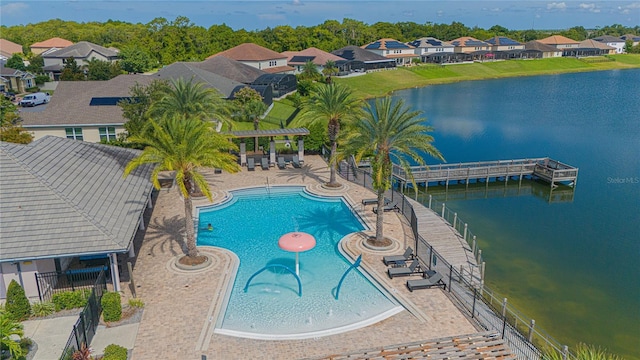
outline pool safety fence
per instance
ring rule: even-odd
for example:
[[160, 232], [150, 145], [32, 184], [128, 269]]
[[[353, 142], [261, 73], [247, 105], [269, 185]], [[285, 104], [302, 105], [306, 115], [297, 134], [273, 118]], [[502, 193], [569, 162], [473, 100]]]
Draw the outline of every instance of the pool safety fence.
[[59, 360], [72, 360], [74, 352], [81, 348], [83, 344], [88, 348], [92, 341], [99, 323], [99, 320], [102, 312], [101, 301], [103, 295], [107, 289], [107, 279], [106, 272], [103, 268], [99, 273], [83, 310], [80, 314], [75, 324]]
[[[484, 263], [482, 252], [479, 248], [476, 235], [471, 232], [468, 225], [451, 209], [447, 208], [445, 203], [441, 203], [430, 197], [424, 206], [432, 210], [451, 226], [470, 246], [479, 268], [474, 274], [473, 267], [466, 271], [464, 267], [455, 268], [424, 239], [419, 233], [417, 216], [408, 197], [392, 188], [384, 196], [398, 205], [399, 211], [409, 223], [415, 239], [416, 256], [424, 267], [441, 273], [446, 284], [446, 291], [454, 302], [478, 325], [485, 330], [498, 332], [519, 359], [541, 359], [544, 354], [556, 352], [564, 359], [571, 359], [575, 358], [566, 345], [561, 344], [537, 325], [534, 320], [528, 317], [508, 303], [506, 298], [500, 296], [484, 284]], [[353, 166], [343, 161], [338, 168], [340, 175], [347, 180], [374, 191], [372, 184], [372, 178], [366, 167]]]
[[80, 289], [91, 289], [95, 284], [100, 275], [103, 270], [108, 278], [109, 272], [109, 268], [108, 263], [100, 266], [77, 269], [71, 269], [64, 271], [59, 271], [40, 273], [36, 273], [35, 276], [39, 299], [42, 302], [46, 302], [51, 301], [53, 294], [69, 291], [74, 291]]

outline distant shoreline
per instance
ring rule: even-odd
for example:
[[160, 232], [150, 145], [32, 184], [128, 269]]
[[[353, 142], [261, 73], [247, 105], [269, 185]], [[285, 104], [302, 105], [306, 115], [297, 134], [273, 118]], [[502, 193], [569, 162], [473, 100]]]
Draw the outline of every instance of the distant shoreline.
[[626, 54], [579, 59], [573, 58], [557, 58], [522, 60], [512, 60], [489, 62], [479, 62], [447, 65], [427, 64], [408, 67], [399, 67], [394, 70], [372, 72], [362, 76], [343, 78], [334, 78], [336, 82], [345, 84], [353, 90], [355, 96], [362, 99], [367, 99], [386, 96], [395, 91], [432, 85], [443, 84], [467, 81], [556, 74], [597, 71], [640, 68], [640, 54]]

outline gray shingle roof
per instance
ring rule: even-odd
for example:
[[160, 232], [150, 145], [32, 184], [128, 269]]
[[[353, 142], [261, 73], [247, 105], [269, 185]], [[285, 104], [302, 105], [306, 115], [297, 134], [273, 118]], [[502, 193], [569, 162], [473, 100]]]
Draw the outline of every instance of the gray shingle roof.
[[92, 51], [100, 54], [108, 58], [115, 58], [118, 56], [118, 52], [114, 50], [106, 48], [102, 46], [85, 41], [81, 41], [73, 45], [54, 51], [43, 56], [43, 57], [48, 58], [61, 58], [65, 59], [71, 57], [73, 57], [77, 59], [82, 58], [87, 58]]
[[93, 97], [129, 97], [130, 88], [136, 84], [147, 85], [153, 81], [152, 76], [140, 75], [120, 75], [108, 81], [60, 81], [55, 92], [45, 110], [41, 112], [22, 112], [21, 117], [23, 121], [22, 125], [26, 128], [48, 126], [104, 124], [115, 125], [122, 124], [126, 121], [122, 115], [122, 109], [118, 106], [90, 106], [90, 102]]
[[244, 84], [249, 84], [259, 77], [265, 74], [265, 72], [261, 70], [224, 56], [215, 56], [201, 62], [189, 63], [198, 68], [211, 72]]
[[137, 230], [140, 216], [144, 211], [152, 186], [149, 180], [151, 166], [140, 167], [124, 180], [122, 176], [124, 167], [140, 151], [48, 136], [27, 145], [22, 145], [0, 142], [0, 220], [0, 262], [78, 254], [126, 251]]
[[395, 59], [390, 59], [367, 50], [361, 48], [357, 46], [347, 46], [340, 49], [330, 52], [333, 54], [341, 57], [348, 60], [357, 60], [365, 62], [363, 63], [386, 62], [395, 62]]
[[236, 87], [244, 84], [225, 77], [202, 69], [197, 67], [192, 63], [182, 62], [176, 62], [161, 69], [152, 77], [162, 79], [172, 79], [176, 80], [181, 78], [187, 81], [192, 80], [197, 83], [201, 82], [205, 84], [205, 86], [216, 89], [226, 98], [228, 98]]

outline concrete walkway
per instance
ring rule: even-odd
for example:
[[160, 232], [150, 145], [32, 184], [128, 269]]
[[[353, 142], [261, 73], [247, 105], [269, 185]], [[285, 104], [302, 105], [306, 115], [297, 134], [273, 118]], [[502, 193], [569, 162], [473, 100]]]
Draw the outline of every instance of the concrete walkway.
[[[77, 320], [79, 316], [66, 316], [56, 318], [37, 320], [29, 320], [22, 323], [24, 327], [24, 336], [30, 338], [39, 346], [32, 360], [58, 360], [62, 353]], [[107, 345], [116, 344], [124, 347], [128, 349], [133, 349], [138, 331], [139, 323], [108, 328], [99, 324], [91, 345], [93, 351], [93, 355], [101, 355]]]

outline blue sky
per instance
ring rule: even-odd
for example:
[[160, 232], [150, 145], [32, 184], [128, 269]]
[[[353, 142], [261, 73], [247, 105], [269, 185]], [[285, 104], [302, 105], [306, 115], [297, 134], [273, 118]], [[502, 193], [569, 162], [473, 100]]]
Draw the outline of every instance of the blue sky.
[[497, 24], [512, 29], [564, 29], [579, 25], [588, 28], [616, 24], [635, 26], [640, 24], [640, 1], [565, 1], [559, 0], [543, 1], [469, 0], [465, 1], [435, 0], [396, 1], [392, 0], [324, 0], [320, 1], [304, 0], [264, 1], [260, 0], [246, 1], [190, 1], [186, 0], [162, 1], [134, 0], [130, 1], [78, 0], [67, 1], [63, 0], [37, 1], [27, 0], [19, 1], [1, 0], [0, 5], [0, 24], [8, 26], [40, 22], [56, 18], [80, 22], [118, 20], [135, 23], [147, 23], [158, 16], [171, 20], [179, 16], [186, 16], [196, 24], [207, 28], [212, 25], [225, 23], [234, 29], [258, 30], [279, 25], [310, 26], [319, 24], [329, 19], [341, 21], [345, 18], [355, 19], [370, 24], [380, 21], [393, 22], [410, 21], [418, 23], [442, 23], [461, 22], [470, 27], [476, 26], [487, 28]]

